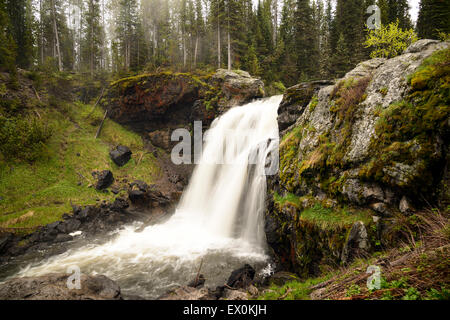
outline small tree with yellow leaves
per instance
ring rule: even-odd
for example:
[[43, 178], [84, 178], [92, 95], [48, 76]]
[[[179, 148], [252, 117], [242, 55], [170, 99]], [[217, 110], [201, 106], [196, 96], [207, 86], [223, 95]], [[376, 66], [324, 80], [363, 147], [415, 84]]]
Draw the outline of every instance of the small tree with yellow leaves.
[[378, 29], [370, 30], [366, 38], [365, 46], [374, 48], [370, 55], [373, 58], [392, 58], [399, 55], [413, 43], [417, 41], [418, 37], [414, 30], [412, 29], [403, 30], [398, 27], [399, 23], [398, 21], [387, 25], [383, 25]]

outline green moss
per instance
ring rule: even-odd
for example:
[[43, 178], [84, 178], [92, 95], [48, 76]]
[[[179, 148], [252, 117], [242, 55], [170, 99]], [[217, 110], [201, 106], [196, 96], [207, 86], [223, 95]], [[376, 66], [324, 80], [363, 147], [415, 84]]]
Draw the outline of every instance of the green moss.
[[318, 96], [316, 95], [314, 95], [310, 103], [309, 107], [309, 111], [312, 112], [314, 111], [318, 104]]
[[322, 229], [337, 229], [341, 227], [349, 227], [353, 225], [356, 221], [362, 221], [366, 224], [371, 224], [371, 213], [367, 211], [355, 210], [350, 210], [346, 208], [339, 209], [337, 208], [333, 209], [324, 207], [318, 203], [312, 207], [305, 210], [301, 212], [301, 220], [312, 222], [318, 225]]
[[446, 49], [435, 53], [423, 62], [414, 74], [408, 77], [411, 88], [409, 95], [404, 100], [394, 103], [382, 112], [375, 126], [375, 136], [372, 140], [369, 148], [372, 153], [372, 160], [360, 170], [360, 177], [364, 179], [375, 180], [388, 184], [398, 185], [398, 181], [393, 181], [391, 177], [384, 172], [384, 168], [391, 167], [398, 163], [413, 165], [419, 158], [421, 162], [414, 168], [419, 172], [403, 186], [417, 194], [428, 190], [434, 183], [433, 172], [441, 158], [435, 151], [435, 142], [437, 137], [448, 131], [448, 120], [450, 116], [450, 50]]

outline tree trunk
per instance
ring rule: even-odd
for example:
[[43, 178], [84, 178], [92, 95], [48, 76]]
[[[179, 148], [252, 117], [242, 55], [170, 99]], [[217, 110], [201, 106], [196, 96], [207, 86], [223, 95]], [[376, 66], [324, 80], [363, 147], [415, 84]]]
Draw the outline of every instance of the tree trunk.
[[220, 34], [220, 19], [218, 16], [218, 32], [217, 30], [218, 38], [218, 67], [220, 70], [221, 66], [221, 51]]
[[231, 71], [231, 48], [230, 31], [230, 26], [229, 9], [229, 3], [228, 1], [227, 19], [228, 17], [227, 25], [228, 29], [227, 32], [228, 56], [228, 70]]
[[62, 71], [63, 69], [62, 61], [61, 56], [60, 46], [59, 42], [59, 38], [56, 20], [56, 10], [54, 0], [51, 0], [52, 11], [53, 15], [53, 24], [55, 36], [56, 44], [56, 48], [58, 59], [58, 67], [59, 71]]
[[[92, 78], [94, 75], [94, 24], [92, 19], [91, 22], [91, 33], [90, 42], [91, 47], [90, 54], [90, 72]], [[94, 9], [93, 0], [90, 0], [91, 8], [91, 15], [93, 18], [94, 13]]]
[[197, 34], [195, 43], [194, 56], [194, 69], [196, 69], [197, 60], [198, 48], [198, 44], [199, 38]]
[[40, 57], [41, 63], [43, 66], [44, 62], [44, 34], [43, 36], [44, 31], [43, 26], [43, 13], [42, 0], [40, 0], [39, 4], [40, 10]]

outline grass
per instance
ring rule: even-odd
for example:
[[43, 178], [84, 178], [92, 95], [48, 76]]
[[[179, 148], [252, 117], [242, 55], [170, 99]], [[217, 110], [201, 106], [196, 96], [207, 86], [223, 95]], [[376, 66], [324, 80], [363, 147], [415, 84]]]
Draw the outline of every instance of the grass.
[[363, 211], [345, 207], [341, 208], [326, 208], [321, 203], [317, 203], [313, 206], [308, 208], [303, 208], [302, 203], [302, 197], [299, 197], [291, 193], [287, 193], [283, 197], [276, 192], [274, 192], [273, 196], [275, 204], [280, 208], [287, 206], [293, 206], [299, 210], [300, 214], [300, 220], [308, 221], [320, 226], [323, 229], [327, 229], [351, 225], [358, 221], [363, 221], [366, 225], [370, 223], [372, 219], [372, 214], [368, 211]]
[[[159, 173], [153, 154], [145, 153], [142, 140], [139, 135], [130, 131], [108, 118], [105, 122], [99, 139], [93, 139], [104, 112], [99, 107], [88, 117], [92, 110], [92, 106], [80, 103], [66, 104], [55, 108], [46, 108], [39, 111], [43, 118], [53, 129], [54, 133], [46, 145], [43, 156], [33, 163], [0, 161], [0, 226], [11, 228], [31, 227], [48, 224], [60, 219], [63, 213], [71, 212], [70, 200], [73, 204], [82, 205], [94, 204], [98, 201], [105, 200], [112, 200], [118, 195], [98, 191], [93, 187], [87, 187], [95, 181], [90, 173], [95, 170], [112, 170], [116, 181], [140, 179], [150, 183], [158, 177]], [[119, 144], [128, 145], [133, 153], [132, 159], [122, 168], [113, 163], [109, 156], [110, 149]], [[26, 220], [19, 218], [28, 213]], [[126, 191], [121, 191], [120, 195]]]
[[325, 281], [332, 276], [331, 274], [326, 276], [315, 278], [308, 279], [304, 281], [298, 281], [296, 280], [288, 282], [282, 286], [278, 286], [274, 284], [264, 291], [258, 298], [258, 300], [310, 300], [310, 295], [311, 291], [310, 287]]
[[342, 226], [351, 225], [358, 221], [362, 221], [366, 224], [370, 223], [371, 219], [370, 213], [358, 210], [348, 209], [349, 208], [336, 209], [326, 208], [319, 204], [317, 204], [310, 208], [306, 209], [302, 211], [300, 219], [310, 221], [321, 226], [323, 229], [332, 228], [338, 226]]

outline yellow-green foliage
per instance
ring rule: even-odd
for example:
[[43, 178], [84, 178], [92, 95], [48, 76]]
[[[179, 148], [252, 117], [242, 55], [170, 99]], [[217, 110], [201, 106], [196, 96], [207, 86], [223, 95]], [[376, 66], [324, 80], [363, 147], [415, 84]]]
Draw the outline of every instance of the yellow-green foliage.
[[398, 21], [387, 25], [382, 25], [379, 29], [369, 30], [365, 43], [365, 47], [374, 47], [374, 48], [370, 55], [373, 58], [392, 58], [399, 55], [404, 52], [405, 49], [418, 40], [417, 35], [413, 29], [403, 30], [398, 27], [399, 23]]
[[314, 111], [318, 104], [318, 96], [316, 95], [314, 95], [310, 103], [309, 107], [309, 111], [312, 112]]
[[[150, 183], [159, 177], [160, 172], [153, 154], [145, 152], [142, 140], [138, 134], [131, 132], [108, 118], [105, 122], [99, 139], [94, 139], [98, 124], [103, 115], [103, 111], [99, 108], [89, 117], [92, 110], [92, 105], [77, 104], [68, 104], [64, 109], [68, 112], [63, 114], [55, 108], [39, 109], [43, 121], [54, 127], [54, 134], [50, 137], [44, 155], [32, 164], [0, 160], [0, 213], [0, 225], [11, 227], [30, 227], [47, 224], [60, 219], [63, 213], [71, 212], [70, 202], [80, 205], [95, 204], [99, 200], [113, 200], [117, 195], [98, 191], [87, 185], [95, 183], [91, 173], [95, 170], [112, 170], [116, 181], [138, 179]], [[119, 144], [123, 144], [129, 146], [133, 153], [132, 159], [122, 168], [113, 163], [109, 156], [109, 150]], [[9, 222], [31, 211], [35, 213], [31, 217], [11, 224]], [[124, 195], [126, 191], [121, 191], [118, 195]]]
[[437, 168], [433, 166], [439, 159], [439, 154], [435, 152], [435, 137], [449, 131], [448, 120], [450, 116], [450, 49], [437, 51], [423, 63], [414, 74], [410, 76], [408, 80], [412, 88], [410, 93], [405, 100], [393, 104], [383, 111], [375, 127], [376, 137], [371, 142], [370, 150], [372, 150], [373, 156], [372, 160], [361, 170], [360, 175], [364, 178], [374, 179], [389, 183], [389, 177], [385, 176], [383, 168], [397, 162], [412, 164], [418, 159], [422, 159], [422, 165], [418, 168], [422, 181], [411, 181], [410, 187], [414, 185], [417, 190], [425, 188], [433, 183], [432, 171]]

